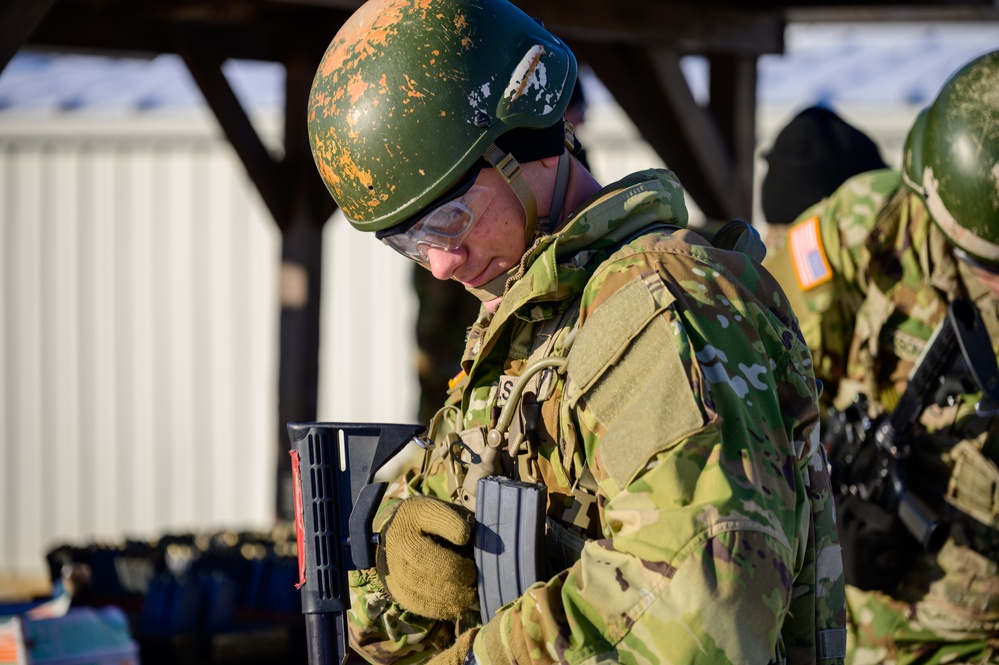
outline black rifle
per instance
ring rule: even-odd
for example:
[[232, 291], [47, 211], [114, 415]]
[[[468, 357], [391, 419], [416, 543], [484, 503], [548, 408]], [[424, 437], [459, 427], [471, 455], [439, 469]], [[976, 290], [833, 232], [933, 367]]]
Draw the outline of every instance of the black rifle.
[[[847, 410], [831, 412], [824, 440], [829, 452], [832, 481], [837, 503], [837, 521], [843, 545], [844, 565], [848, 583], [866, 589], [889, 589], [897, 583], [909, 562], [920, 550], [936, 554], [949, 536], [950, 523], [911, 485], [909, 470], [916, 424], [923, 410], [932, 403], [947, 405], [959, 394], [980, 391], [984, 394], [977, 411], [984, 415], [993, 413], [999, 401], [999, 373], [990, 338], [975, 304], [961, 297], [949, 305], [946, 317], [935, 330], [909, 376], [906, 388], [892, 413], [873, 419], [868, 418], [866, 400], [863, 396]], [[954, 379], [954, 369], [963, 358], [958, 374], [972, 377], [974, 385]]]
[[384, 424], [354, 424], [305, 422], [287, 424], [290, 438], [295, 498], [295, 513], [302, 608], [305, 617], [310, 665], [343, 665], [347, 652], [347, 630], [346, 613], [349, 607], [348, 571], [374, 567], [376, 538], [372, 530], [372, 521], [388, 483], [373, 483], [374, 474], [409, 442], [416, 441], [425, 428], [418, 425]]

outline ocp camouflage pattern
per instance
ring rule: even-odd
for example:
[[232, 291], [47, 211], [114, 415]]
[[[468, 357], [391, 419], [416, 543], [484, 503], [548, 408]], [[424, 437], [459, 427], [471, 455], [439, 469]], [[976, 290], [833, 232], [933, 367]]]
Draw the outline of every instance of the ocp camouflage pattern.
[[[834, 279], [802, 292], [797, 286], [789, 244], [772, 251], [765, 264], [788, 292], [816, 364], [816, 377], [824, 382], [823, 403], [844, 409], [859, 393], [871, 397], [872, 415], [893, 408], [919, 355], [954, 297], [965, 296], [977, 304], [994, 346], [999, 340], [999, 311], [989, 291], [953, 254], [943, 234], [930, 218], [920, 198], [903, 187], [900, 174], [888, 169], [853, 177], [828, 198], [802, 214], [798, 226], [818, 217], [823, 249]], [[888, 593], [848, 588], [849, 661], [856, 664], [891, 663], [999, 663], [999, 535], [996, 531], [999, 500], [999, 419], [975, 416], [976, 392], [945, 408], [932, 406], [920, 418], [928, 435], [913, 444], [921, 474], [931, 483], [946, 489], [946, 500], [958, 520], [949, 539], [937, 557], [919, 556], [897, 588]]]
[[[744, 255], [715, 248], [687, 229], [682, 189], [670, 171], [643, 171], [604, 189], [557, 234], [540, 239], [525, 256], [521, 272], [493, 316], [484, 311], [470, 330], [462, 366], [465, 376], [431, 426], [434, 441], [471, 440], [493, 423], [502, 376], [517, 375], [538, 356], [565, 356], [565, 370], [534, 386], [510, 435], [516, 441], [537, 420], [537, 466], [507, 457], [504, 467], [513, 475], [536, 472], [548, 486], [551, 518], [587, 539], [576, 561], [498, 612], [479, 633], [473, 646], [478, 663], [717, 663], [816, 662], [816, 628], [842, 630], [845, 618], [842, 570], [825, 458], [817, 437], [817, 389], [808, 352], [784, 296], [772, 277]], [[407, 614], [394, 604], [368, 571], [352, 576], [351, 638], [355, 646], [370, 662], [423, 662], [476, 621], [476, 607], [460, 625], [444, 625]], [[423, 472], [414, 472], [391, 488], [394, 498], [420, 492], [454, 500], [457, 491], [438, 446]]]

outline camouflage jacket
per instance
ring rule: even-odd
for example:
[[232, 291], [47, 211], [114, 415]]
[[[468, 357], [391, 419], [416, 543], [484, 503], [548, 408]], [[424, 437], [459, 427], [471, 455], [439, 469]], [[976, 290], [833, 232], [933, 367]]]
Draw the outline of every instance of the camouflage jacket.
[[[999, 342], [999, 311], [987, 288], [951, 252], [950, 245], [930, 218], [921, 200], [902, 185], [900, 174], [888, 169], [856, 176], [804, 214], [789, 230], [784, 244], [771, 252], [764, 264], [786, 289], [816, 363], [815, 374], [824, 384], [823, 403], [843, 409], [860, 393], [868, 397], [873, 415], [894, 408], [917, 358], [954, 297], [965, 296], [977, 304], [994, 346]], [[915, 449], [921, 479], [940, 488], [948, 505], [970, 518], [954, 525], [951, 537], [936, 557], [920, 556], [890, 594], [847, 587], [850, 661], [857, 663], [909, 663], [998, 662], [999, 653], [999, 569], [996, 562], [999, 516], [999, 418], [978, 418], [973, 407], [980, 395], [973, 394], [946, 408], [931, 406], [920, 417], [926, 434]]]
[[[436, 442], [460, 439], [473, 447], [493, 419], [505, 382], [539, 356], [565, 356], [564, 371], [539, 374], [511, 428], [511, 446], [529, 453], [504, 460], [510, 475], [543, 479], [549, 489], [549, 517], [587, 539], [574, 561], [499, 611], [478, 633], [473, 647], [478, 663], [552, 662], [747, 663], [816, 661], [816, 623], [830, 628], [824, 639], [845, 640], [843, 582], [824, 452], [817, 442], [817, 396], [808, 353], [783, 296], [773, 279], [743, 254], [717, 249], [684, 227], [686, 220], [682, 189], [669, 171], [646, 171], [605, 188], [557, 233], [533, 245], [495, 315], [483, 314], [469, 332], [462, 379], [431, 427]], [[464, 626], [443, 625], [400, 611], [369, 570], [354, 574], [351, 635], [354, 646], [371, 662], [421, 662], [449, 644]], [[439, 445], [421, 473], [396, 486], [400, 497], [417, 491], [456, 500], [459, 480], [444, 472], [447, 445]], [[531, 428], [537, 429], [536, 445], [516, 445]]]

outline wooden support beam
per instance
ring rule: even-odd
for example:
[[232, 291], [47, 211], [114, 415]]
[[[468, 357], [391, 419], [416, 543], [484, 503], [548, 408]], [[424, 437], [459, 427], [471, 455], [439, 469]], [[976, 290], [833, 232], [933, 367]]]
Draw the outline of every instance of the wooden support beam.
[[288, 422], [316, 421], [319, 374], [320, 314], [324, 225], [336, 207], [315, 167], [308, 142], [307, 115], [308, 96], [322, 50], [308, 49], [304, 44], [286, 60], [285, 117], [285, 161], [291, 177], [288, 183], [290, 225], [282, 228], [281, 302], [279, 339], [277, 469], [277, 518], [286, 520], [294, 518], [294, 496], [286, 426]]
[[709, 112], [697, 103], [681, 68], [678, 53], [663, 49], [653, 49], [648, 53], [657, 76], [654, 80], [664, 92], [667, 105], [667, 116], [671, 121], [673, 131], [679, 131], [682, 149], [690, 156], [694, 169], [692, 176], [702, 194], [700, 200], [693, 189], [689, 189], [707, 216], [716, 220], [739, 216], [744, 198], [737, 180], [734, 162], [719, 126]]
[[325, 36], [320, 40], [307, 40], [300, 36], [300, 47], [291, 53], [285, 61], [286, 78], [285, 91], [284, 135], [285, 159], [290, 175], [293, 208], [305, 206], [314, 222], [321, 226], [333, 213], [337, 207], [318, 172], [312, 155], [308, 132], [308, 100], [315, 73], [328, 41]]
[[0, 72], [4, 69], [16, 52], [20, 49], [54, 4], [56, 0], [5, 0], [0, 6]]
[[757, 57], [752, 55], [730, 54], [709, 55], [710, 73], [708, 109], [734, 162], [735, 175], [743, 199], [738, 204], [735, 215], [748, 221], [751, 217], [754, 182], [754, 170], [756, 135], [757, 85]]
[[286, 428], [288, 422], [311, 422], [317, 419], [318, 399], [320, 317], [323, 240], [322, 227], [302, 209], [292, 216], [292, 225], [282, 230], [280, 281], [279, 352], [278, 373], [278, 431], [275, 438], [276, 481], [277, 485], [275, 515], [278, 519], [289, 520], [294, 518], [294, 497], [289, 454], [290, 446]]
[[180, 40], [177, 50], [183, 59], [219, 122], [227, 138], [231, 143], [279, 227], [283, 229], [290, 224], [289, 215], [286, 169], [270, 155], [250, 121], [248, 116], [222, 72], [223, 55], [205, 46], [201, 39], [185, 38]]
[[999, 21], [999, 5], [993, 0], [983, 0], [975, 2], [943, 2], [935, 3], [903, 2], [895, 4], [891, 3], [860, 3], [848, 2], [840, 4], [828, 3], [796, 3], [788, 6], [785, 13], [787, 21], [807, 23], [820, 22], [841, 22], [846, 23], [869, 22], [905, 22], [922, 23]]
[[569, 12], [563, 0], [533, 0], [523, 8], [529, 15], [539, 18], [553, 33], [566, 40], [641, 45], [670, 49], [680, 54], [715, 52], [722, 53], [778, 53], [782, 45], [782, 36], [778, 20], [780, 11], [768, 9], [747, 9], [736, 3], [724, 5], [703, 2], [696, 4], [642, 0], [615, 0], [612, 4], [602, 0], [575, 0]]
[[293, 519], [293, 489], [286, 423], [316, 420], [318, 395], [323, 226], [336, 208], [314, 165], [308, 140], [307, 113], [308, 98], [315, 70], [326, 44], [326, 38], [303, 31], [285, 59], [284, 157], [280, 162], [269, 154], [222, 72], [223, 60], [219, 53], [202, 45], [211, 41], [190, 36], [180, 41], [178, 49], [261, 195], [282, 233], [280, 280], [279, 362], [278, 373], [278, 430], [276, 434], [277, 488], [275, 514], [278, 519]]
[[[666, 50], [642, 48], [624, 44], [602, 45], [583, 43], [571, 45], [581, 60], [590, 66], [638, 128], [643, 137], [677, 175], [684, 187], [709, 219], [724, 220], [750, 213], [744, 207], [744, 197], [739, 184], [733, 159], [718, 125], [708, 111], [697, 104], [681, 69], [678, 54]], [[643, 81], [643, 85], [635, 85], [635, 81]]]

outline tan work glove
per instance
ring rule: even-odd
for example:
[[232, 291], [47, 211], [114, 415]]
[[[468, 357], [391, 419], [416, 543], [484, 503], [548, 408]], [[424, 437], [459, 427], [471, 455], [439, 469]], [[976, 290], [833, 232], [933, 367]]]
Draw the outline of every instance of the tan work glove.
[[447, 620], [456, 620], [464, 616], [477, 600], [476, 569], [472, 553], [473, 513], [464, 507], [425, 496], [416, 496], [402, 501], [382, 530], [377, 552], [376, 568], [384, 587], [398, 604], [407, 610], [424, 617]]
[[458, 636], [454, 644], [447, 649], [439, 653], [427, 661], [426, 665], [462, 665], [465, 663], [478, 630], [479, 629], [475, 628], [464, 632]]

